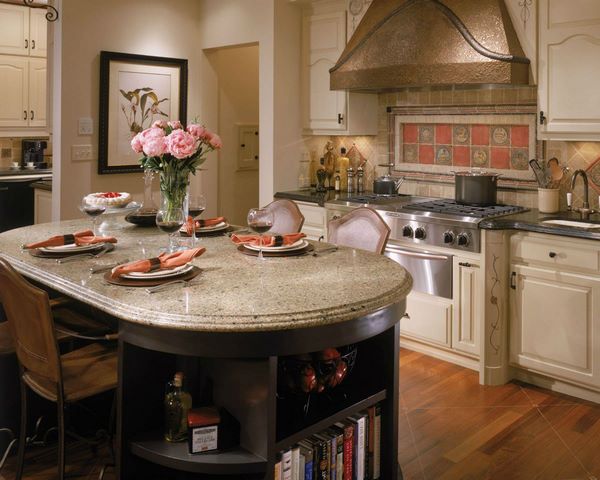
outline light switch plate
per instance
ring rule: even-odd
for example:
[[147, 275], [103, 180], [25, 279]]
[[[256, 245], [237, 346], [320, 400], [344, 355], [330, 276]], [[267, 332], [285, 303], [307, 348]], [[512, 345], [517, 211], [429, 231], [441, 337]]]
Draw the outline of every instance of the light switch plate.
[[81, 117], [78, 121], [78, 134], [81, 135], [92, 135], [93, 133], [93, 119], [90, 117]]
[[93, 159], [93, 149], [92, 145], [72, 145], [71, 150], [71, 161], [89, 161]]

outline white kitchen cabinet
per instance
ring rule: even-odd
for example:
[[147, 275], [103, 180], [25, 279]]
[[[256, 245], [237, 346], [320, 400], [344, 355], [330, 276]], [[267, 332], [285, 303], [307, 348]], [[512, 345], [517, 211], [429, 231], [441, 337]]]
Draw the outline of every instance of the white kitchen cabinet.
[[540, 0], [538, 4], [539, 14], [538, 87], [538, 106], [545, 118], [544, 125], [539, 125], [538, 136], [542, 139], [573, 140], [600, 140], [600, 91], [597, 80], [600, 75], [600, 0]]
[[452, 343], [452, 300], [433, 296], [418, 292], [412, 292], [407, 296], [406, 313], [400, 322], [400, 331], [402, 336], [438, 346], [451, 347]]
[[46, 9], [34, 9], [25, 6], [2, 4], [0, 6], [0, 54], [46, 57], [47, 53], [47, 21], [45, 17]]
[[326, 213], [325, 208], [313, 203], [296, 201], [295, 202], [298, 206], [305, 219], [303, 226], [301, 231], [306, 234], [307, 238], [313, 240], [319, 240], [320, 237], [326, 238], [327, 234]]
[[480, 355], [480, 343], [479, 338], [481, 325], [483, 321], [483, 281], [479, 263], [472, 260], [455, 256], [453, 260], [453, 288], [454, 310], [452, 329], [452, 348], [465, 353], [476, 355]]
[[599, 263], [600, 249], [596, 242], [540, 235], [517, 234], [511, 238], [510, 339], [510, 361], [514, 365], [558, 379], [593, 388], [600, 389], [600, 352], [598, 348], [600, 341], [600, 274]]
[[52, 221], [52, 192], [42, 189], [35, 188], [34, 193], [34, 224], [47, 223]]
[[303, 67], [302, 71], [303, 79], [303, 124], [305, 133], [315, 135], [376, 135], [378, 123], [377, 110], [377, 94], [362, 94], [330, 90], [330, 78], [329, 69], [334, 66], [344, 49], [346, 42], [346, 12], [343, 8], [343, 3], [339, 3], [342, 7], [335, 11], [313, 14], [307, 11], [303, 17], [303, 46], [302, 51]]
[[0, 127], [42, 127], [46, 125], [46, 59], [0, 55], [0, 90], [3, 96], [2, 108], [0, 110]]

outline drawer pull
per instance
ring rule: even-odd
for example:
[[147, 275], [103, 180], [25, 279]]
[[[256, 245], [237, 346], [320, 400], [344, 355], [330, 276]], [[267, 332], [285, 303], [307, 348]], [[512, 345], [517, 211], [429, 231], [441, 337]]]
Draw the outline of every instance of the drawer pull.
[[30, 48], [35, 49], [35, 40], [31, 40], [32, 47]]
[[471, 263], [467, 262], [458, 262], [459, 266], [466, 267], [472, 267], [473, 265]]
[[512, 272], [511, 274], [510, 281], [510, 287], [511, 289], [516, 290], [516, 272]]
[[29, 47], [29, 43], [27, 39], [25, 39], [25, 49], [28, 49]]
[[26, 110], [22, 111], [24, 112], [24, 115], [23, 120], [27, 120], [27, 112]]
[[344, 116], [340, 113], [338, 113], [338, 124], [342, 124], [343, 122], [343, 120]]
[[400, 318], [405, 318], [409, 320], [411, 319], [410, 315], [407, 313], [406, 313]]
[[30, 119], [33, 120], [34, 120], [34, 112], [32, 109], [30, 112]]
[[0, 187], [0, 191], [7, 191], [10, 189], [7, 187]]
[[551, 258], [555, 258], [557, 256], [556, 252], [551, 251], [550, 253], [549, 251], [549, 257]]

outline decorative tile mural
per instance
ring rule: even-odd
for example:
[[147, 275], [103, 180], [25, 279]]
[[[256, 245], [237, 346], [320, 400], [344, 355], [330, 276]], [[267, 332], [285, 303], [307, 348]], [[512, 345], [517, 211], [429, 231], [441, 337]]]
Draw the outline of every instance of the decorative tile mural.
[[420, 123], [403, 123], [402, 128], [402, 162], [426, 165], [437, 165], [511, 170], [527, 170], [529, 157], [529, 125], [504, 125], [464, 124], [454, 125], [447, 123], [426, 124]]

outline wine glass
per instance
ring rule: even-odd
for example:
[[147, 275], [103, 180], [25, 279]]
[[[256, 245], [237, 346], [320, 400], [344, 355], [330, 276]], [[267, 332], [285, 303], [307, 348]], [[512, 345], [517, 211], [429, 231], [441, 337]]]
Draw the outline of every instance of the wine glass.
[[82, 200], [81, 204], [79, 208], [82, 212], [91, 217], [92, 221], [92, 230], [95, 237], [97, 234], [97, 217], [104, 213], [106, 209], [106, 205], [96, 204], [92, 204], [87, 201], [87, 196], [84, 196]]
[[274, 220], [273, 213], [266, 209], [254, 208], [249, 211], [247, 218], [248, 227], [259, 234], [259, 254], [258, 256], [259, 260], [264, 260], [262, 251], [263, 247], [263, 234], [271, 229]]
[[168, 234], [169, 238], [169, 242], [165, 252], [171, 253], [177, 250], [177, 246], [175, 244], [175, 235], [184, 224], [186, 219], [183, 208], [172, 207], [172, 208], [158, 210], [156, 217], [156, 226], [162, 231]]
[[193, 219], [192, 225], [191, 238], [191, 246], [193, 247], [196, 242], [196, 225], [195, 220], [202, 214], [206, 207], [206, 198], [201, 194], [196, 195], [188, 195], [188, 213]]

